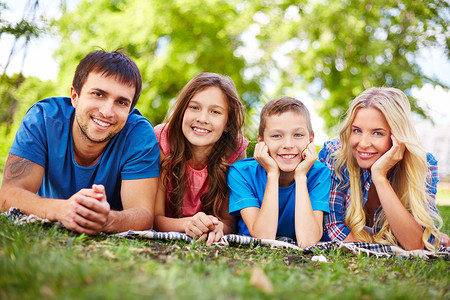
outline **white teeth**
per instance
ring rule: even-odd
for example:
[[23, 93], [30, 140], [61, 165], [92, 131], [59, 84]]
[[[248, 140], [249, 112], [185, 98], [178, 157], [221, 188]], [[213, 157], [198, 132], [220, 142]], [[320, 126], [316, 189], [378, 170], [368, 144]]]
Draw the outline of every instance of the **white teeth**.
[[200, 133], [207, 133], [210, 131], [207, 130], [194, 127], [193, 130]]
[[110, 124], [99, 120], [97, 119], [93, 119], [93, 121], [101, 126], [108, 127], [106, 126], [110, 126]]
[[281, 155], [283, 158], [290, 159], [294, 158], [296, 155]]
[[360, 152], [360, 155], [363, 156], [370, 156], [374, 154], [370, 153], [366, 153]]

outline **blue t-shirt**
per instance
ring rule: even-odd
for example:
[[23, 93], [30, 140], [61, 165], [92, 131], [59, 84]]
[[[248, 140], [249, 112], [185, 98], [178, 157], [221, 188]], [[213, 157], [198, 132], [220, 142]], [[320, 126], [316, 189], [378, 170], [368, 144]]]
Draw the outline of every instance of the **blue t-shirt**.
[[[229, 197], [229, 214], [238, 217], [238, 233], [246, 235], [250, 235], [249, 231], [240, 214], [240, 210], [249, 207], [261, 207], [267, 183], [267, 174], [264, 168], [253, 158], [248, 158], [235, 163], [230, 167], [227, 180], [230, 188]], [[327, 167], [317, 160], [307, 173], [307, 187], [313, 211], [314, 210], [319, 210], [329, 214], [329, 206], [330, 184], [331, 180], [330, 171]], [[295, 180], [293, 184], [287, 187], [279, 187], [279, 208], [277, 236], [285, 236], [296, 240], [295, 229]]]
[[73, 149], [72, 126], [74, 118], [74, 110], [69, 97], [54, 97], [41, 100], [31, 107], [23, 119], [9, 153], [25, 158], [44, 167], [45, 171], [43, 179], [38, 195], [49, 198], [68, 199], [82, 188], [91, 188], [92, 184], [104, 184], [106, 191], [107, 198], [112, 210], [123, 210], [120, 193], [122, 180], [130, 180], [157, 177], [159, 176], [159, 148], [152, 124], [134, 108], [129, 115], [123, 129], [110, 140], [96, 164], [89, 167], [80, 166], [75, 162]]

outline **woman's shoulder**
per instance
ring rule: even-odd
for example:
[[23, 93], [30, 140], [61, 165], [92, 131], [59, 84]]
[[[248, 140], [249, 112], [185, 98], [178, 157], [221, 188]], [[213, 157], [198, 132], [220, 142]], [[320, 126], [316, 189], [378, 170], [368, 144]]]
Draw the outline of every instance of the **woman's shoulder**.
[[333, 160], [333, 154], [337, 152], [337, 151], [341, 149], [341, 143], [338, 137], [324, 142], [323, 146], [318, 155], [321, 162], [328, 166]]
[[427, 160], [427, 164], [430, 166], [437, 166], [437, 162], [438, 163], [435, 157], [432, 153], [427, 152], [426, 155]]
[[331, 139], [327, 141], [325, 141], [322, 149], [327, 151], [333, 153], [339, 150], [340, 150], [341, 146], [341, 142], [339, 138], [336, 137], [336, 138]]

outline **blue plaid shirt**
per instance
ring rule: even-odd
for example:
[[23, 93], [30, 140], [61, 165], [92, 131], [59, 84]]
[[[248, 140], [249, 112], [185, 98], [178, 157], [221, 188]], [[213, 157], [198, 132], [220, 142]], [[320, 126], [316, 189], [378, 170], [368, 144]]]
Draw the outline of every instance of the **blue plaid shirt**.
[[[324, 216], [324, 224], [330, 240], [334, 240], [343, 241], [351, 231], [345, 224], [345, 215], [350, 202], [350, 186], [341, 184], [335, 173], [334, 164], [334, 158], [331, 156], [341, 148], [341, 144], [339, 139], [335, 138], [324, 143], [323, 147], [319, 153], [319, 160], [327, 166], [331, 171], [330, 211], [330, 213]], [[427, 153], [427, 162], [428, 166], [426, 188], [431, 200], [428, 204], [430, 209], [438, 213], [435, 202], [435, 197], [437, 190], [437, 184], [439, 180], [437, 161], [431, 153]], [[363, 197], [363, 204], [364, 206], [368, 198], [369, 189], [372, 183], [371, 174], [369, 169], [361, 169], [361, 185]], [[373, 224], [379, 219], [382, 211], [381, 205], [375, 210]], [[345, 167], [342, 174], [345, 182], [349, 183], [349, 175], [348, 171]], [[374, 227], [373, 230], [374, 233], [378, 232], [381, 228]], [[326, 235], [324, 234], [325, 240]]]

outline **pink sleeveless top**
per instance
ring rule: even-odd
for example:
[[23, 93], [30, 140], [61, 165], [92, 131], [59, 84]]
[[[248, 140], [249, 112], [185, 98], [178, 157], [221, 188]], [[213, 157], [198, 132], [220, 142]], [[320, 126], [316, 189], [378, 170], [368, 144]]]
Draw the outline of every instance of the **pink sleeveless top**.
[[[193, 169], [187, 162], [186, 169], [188, 178], [186, 180], [185, 191], [182, 210], [183, 216], [192, 216], [201, 211], [202, 211], [202, 204], [200, 198], [206, 192], [209, 183], [207, 166], [200, 170]], [[163, 124], [155, 126], [154, 129], [161, 149], [165, 156], [170, 155], [170, 151], [167, 134], [167, 127]], [[242, 137], [242, 141], [240, 147], [226, 160], [230, 163], [233, 163], [239, 155], [240, 155], [245, 151], [249, 142], [245, 137]], [[172, 217], [172, 213], [168, 205], [170, 192], [173, 188], [170, 182], [168, 182], [166, 194], [166, 216]]]

